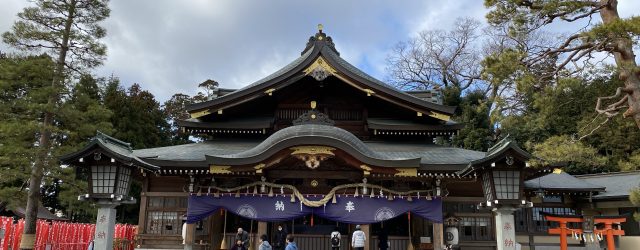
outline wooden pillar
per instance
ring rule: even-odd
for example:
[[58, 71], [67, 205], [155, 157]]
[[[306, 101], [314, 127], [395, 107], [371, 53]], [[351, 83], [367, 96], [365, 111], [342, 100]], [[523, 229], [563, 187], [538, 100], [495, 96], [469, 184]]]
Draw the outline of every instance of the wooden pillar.
[[218, 249], [224, 236], [224, 232], [223, 228], [224, 224], [224, 212], [225, 211], [221, 210], [211, 215], [210, 216], [207, 225], [209, 229], [209, 233], [206, 240], [210, 242], [211, 249]]
[[146, 210], [148, 203], [147, 204], [148, 198], [146, 192], [148, 191], [149, 181], [149, 177], [145, 176], [143, 180], [142, 188], [141, 192], [140, 201], [140, 208], [139, 213], [138, 230], [139, 234], [142, 234], [146, 233], [146, 218], [147, 220]]
[[615, 250], [615, 244], [613, 235], [612, 230], [612, 223], [610, 222], [605, 222], [605, 228], [606, 232], [607, 246], [607, 250]]
[[434, 249], [435, 250], [443, 250], [444, 248], [444, 235], [443, 224], [441, 223], [433, 223], [433, 237], [432, 241]]
[[[366, 237], [365, 246], [364, 245], [364, 250], [370, 250], [370, 244], [372, 235], [371, 234], [370, 225], [368, 224], [364, 225], [361, 225], [361, 229], [364, 233]], [[349, 244], [351, 244], [351, 239], [349, 239]]]
[[[258, 224], [257, 232], [254, 241], [251, 246], [252, 249], [258, 249], [260, 242], [259, 240], [262, 235], [267, 233], [267, 222], [263, 222], [259, 221]], [[270, 244], [273, 244], [271, 241]]]
[[568, 246], [567, 239], [567, 227], [566, 229], [567, 222], [565, 221], [560, 221], [560, 249], [563, 250], [567, 250]]
[[193, 224], [186, 224], [186, 229], [184, 241], [184, 250], [192, 250], [193, 248], [194, 241], [195, 237], [195, 223], [191, 223]]

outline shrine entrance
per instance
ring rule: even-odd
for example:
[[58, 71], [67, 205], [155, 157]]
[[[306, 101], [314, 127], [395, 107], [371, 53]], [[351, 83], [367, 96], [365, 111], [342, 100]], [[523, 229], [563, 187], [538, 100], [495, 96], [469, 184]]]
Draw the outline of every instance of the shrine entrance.
[[[258, 239], [262, 234], [266, 234], [271, 245], [275, 247], [275, 241], [278, 228], [280, 225], [286, 233], [290, 233], [294, 235], [299, 249], [331, 249], [331, 239], [330, 234], [337, 228], [341, 235], [341, 249], [348, 249], [351, 241], [351, 236], [355, 229], [355, 224], [342, 223], [313, 215], [308, 215], [285, 221], [271, 222], [261, 222], [241, 217], [228, 212], [225, 233], [225, 242], [218, 243], [214, 248], [224, 249], [228, 249], [232, 246], [238, 226], [250, 233], [252, 245], [258, 243]], [[421, 235], [430, 236], [431, 231], [422, 231], [421, 227], [429, 228], [433, 225], [429, 221], [418, 218], [412, 218], [410, 223], [408, 214], [403, 214], [392, 219], [367, 225], [361, 225], [362, 229], [366, 233], [369, 249], [378, 249], [379, 235], [386, 234], [390, 248], [395, 249], [407, 249], [411, 241], [411, 236]], [[409, 232], [410, 226], [414, 228]], [[415, 244], [417, 249], [419, 244]], [[263, 226], [266, 230], [262, 230]]]

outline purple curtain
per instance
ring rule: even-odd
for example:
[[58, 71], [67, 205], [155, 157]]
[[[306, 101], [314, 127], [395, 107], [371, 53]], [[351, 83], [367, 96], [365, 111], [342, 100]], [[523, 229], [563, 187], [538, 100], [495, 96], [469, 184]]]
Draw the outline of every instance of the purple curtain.
[[[419, 199], [413, 197], [413, 201], [408, 201], [404, 198], [397, 198], [391, 201], [384, 198], [354, 197], [350, 195], [339, 195], [336, 199], [336, 203], [329, 202], [324, 206], [313, 208], [305, 206], [298, 200], [294, 203], [290, 202], [290, 196], [277, 195], [271, 198], [265, 195], [243, 195], [236, 197], [232, 194], [225, 194], [217, 198], [211, 195], [205, 195], [199, 196], [192, 194], [189, 198], [187, 217], [187, 223], [194, 223], [203, 219], [221, 208], [239, 216], [260, 221], [279, 221], [288, 220], [312, 213], [327, 219], [344, 223], [359, 224], [369, 224], [391, 219], [408, 212], [434, 222], [442, 223], [443, 219], [442, 212], [442, 201], [438, 198], [428, 200], [423, 197]], [[322, 198], [310, 196], [306, 198], [312, 200]]]

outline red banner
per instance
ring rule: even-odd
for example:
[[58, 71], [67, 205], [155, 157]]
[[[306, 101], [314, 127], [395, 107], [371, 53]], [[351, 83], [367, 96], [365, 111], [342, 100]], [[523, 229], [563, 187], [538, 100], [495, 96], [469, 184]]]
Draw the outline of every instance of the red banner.
[[[59, 249], [72, 250], [86, 250], [93, 239], [95, 232], [95, 224], [91, 224], [75, 223], [39, 220], [37, 223], [35, 247], [36, 250], [46, 250], [48, 245], [51, 250]], [[19, 220], [15, 223], [12, 217], [0, 217], [0, 232], [4, 232], [4, 236], [0, 234], [0, 250], [18, 250], [24, 226], [24, 220]], [[133, 250], [135, 246], [135, 237], [137, 234], [137, 226], [125, 224], [115, 224], [114, 250]]]

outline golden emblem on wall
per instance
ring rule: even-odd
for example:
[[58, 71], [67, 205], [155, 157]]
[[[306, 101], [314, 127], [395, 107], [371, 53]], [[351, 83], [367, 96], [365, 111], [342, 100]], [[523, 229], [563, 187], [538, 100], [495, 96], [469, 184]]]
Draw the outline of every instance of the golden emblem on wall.
[[304, 162], [307, 167], [311, 169], [315, 169], [319, 166], [321, 162], [329, 158], [334, 156], [333, 150], [336, 150], [331, 147], [321, 146], [300, 146], [296, 147], [289, 148], [294, 151], [290, 154]]

